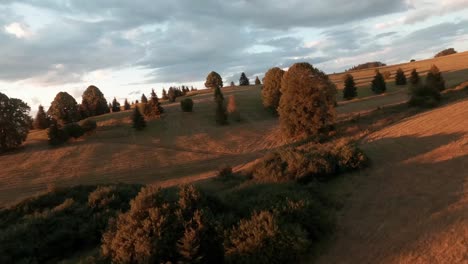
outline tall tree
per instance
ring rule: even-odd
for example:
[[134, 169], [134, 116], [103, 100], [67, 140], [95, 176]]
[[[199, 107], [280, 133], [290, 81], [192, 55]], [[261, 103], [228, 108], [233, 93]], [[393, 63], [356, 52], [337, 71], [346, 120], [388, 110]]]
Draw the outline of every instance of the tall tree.
[[286, 137], [303, 137], [316, 136], [320, 134], [325, 133], [333, 126], [335, 119], [336, 87], [329, 79], [327, 75], [314, 67], [308, 63], [296, 63], [285, 73], [282, 79], [280, 104], [278, 110], [281, 130]]
[[30, 123], [30, 119], [29, 115], [30, 107], [25, 103], [19, 99], [7, 97], [4, 93], [0, 93], [0, 152], [8, 150], [17, 147], [23, 143], [26, 139], [27, 135], [29, 131]]
[[249, 79], [246, 76], [244, 72], [242, 72], [239, 80], [239, 86], [246, 86], [250, 85]]
[[159, 102], [159, 100], [156, 94], [153, 89], [151, 93], [151, 97], [149, 102], [145, 107], [145, 109], [144, 114], [147, 116], [156, 117], [160, 116], [163, 112], [164, 110], [161, 106]]
[[45, 111], [43, 106], [41, 105], [39, 105], [37, 115], [36, 113], [36, 117], [34, 120], [33, 127], [36, 129], [44, 129], [48, 128], [50, 124], [50, 120]]
[[395, 84], [398, 85], [406, 85], [407, 81], [404, 71], [400, 68], [398, 68], [398, 69], [395, 76]]
[[124, 110], [130, 110], [131, 109], [131, 105], [129, 103], [127, 99], [125, 99], [124, 104]]
[[349, 100], [355, 98], [357, 95], [357, 90], [356, 88], [354, 79], [352, 75], [350, 74], [346, 74], [344, 80], [343, 98], [347, 100]]
[[175, 88], [171, 87], [170, 86], [168, 93], [168, 98], [170, 102], [175, 102], [176, 98], [177, 97]]
[[56, 96], [51, 104], [50, 108], [48, 110], [48, 115], [55, 119], [61, 125], [69, 123], [76, 122], [80, 120], [80, 115], [78, 106], [76, 100], [69, 94], [65, 92], [59, 92]]
[[209, 73], [206, 79], [205, 86], [205, 87], [209, 88], [214, 89], [218, 87], [220, 88], [223, 87], [223, 81], [220, 75], [216, 72], [213, 71]]
[[420, 77], [417, 71], [415, 70], [417, 69], [413, 69], [410, 75], [410, 76], [409, 80], [411, 85], [416, 85], [420, 83]]
[[231, 80], [230, 86], [233, 87], [235, 86], [235, 83], [232, 81]]
[[109, 112], [108, 104], [103, 94], [97, 86], [91, 85], [84, 92], [82, 96], [82, 102], [80, 107], [82, 119], [83, 118], [104, 114]]
[[132, 127], [137, 130], [143, 130], [146, 126], [146, 122], [143, 115], [141, 113], [139, 109], [139, 107], [135, 107], [132, 118]]
[[146, 96], [144, 95], [146, 94], [142, 94], [141, 99], [141, 103], [145, 104], [148, 103], [148, 100]]
[[281, 83], [283, 76], [285, 72], [281, 68], [275, 67], [268, 70], [265, 75], [263, 88], [262, 91], [262, 98], [264, 107], [269, 109], [276, 113], [277, 113], [277, 109], [279, 105], [281, 94]]
[[162, 94], [162, 99], [164, 100], [168, 100], [168, 97], [167, 92], [163, 87]]
[[112, 112], [118, 112], [122, 109], [120, 109], [120, 104], [114, 96], [114, 98], [112, 102]]
[[242, 120], [241, 119], [240, 115], [234, 95], [230, 95], [228, 98], [227, 111], [228, 114], [231, 119], [238, 122]]
[[216, 123], [219, 125], [223, 125], [227, 124], [227, 113], [226, 108], [224, 104], [224, 97], [219, 86], [217, 86], [214, 91], [214, 94], [216, 106], [216, 114], [215, 112], [216, 118]]
[[255, 85], [261, 85], [261, 82], [258, 76], [256, 76], [255, 83]]
[[378, 94], [383, 93], [386, 91], [386, 85], [384, 77], [380, 72], [379, 70], [376, 70], [376, 74], [373, 79], [371, 85], [371, 89], [374, 93]]
[[445, 90], [445, 81], [440, 71], [436, 65], [432, 65], [427, 75], [426, 80], [426, 85], [434, 88], [439, 90], [440, 91]]

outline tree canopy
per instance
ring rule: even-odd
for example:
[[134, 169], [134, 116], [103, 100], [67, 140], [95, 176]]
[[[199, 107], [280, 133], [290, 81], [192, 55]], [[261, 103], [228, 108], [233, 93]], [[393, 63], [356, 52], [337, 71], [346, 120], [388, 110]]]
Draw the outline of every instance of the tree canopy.
[[82, 117], [89, 117], [104, 114], [109, 112], [108, 103], [103, 94], [97, 86], [91, 85], [84, 92], [82, 96], [82, 102], [80, 108]]
[[26, 139], [30, 126], [30, 119], [29, 115], [30, 107], [26, 103], [19, 99], [14, 98], [10, 98], [4, 94], [0, 92], [0, 152], [8, 150], [17, 147], [23, 143]]
[[223, 81], [220, 75], [216, 72], [213, 71], [209, 73], [206, 79], [205, 86], [205, 87], [209, 88], [214, 89], [218, 87], [219, 88], [223, 87]]
[[77, 103], [75, 99], [69, 94], [65, 92], [59, 92], [56, 96], [51, 104], [50, 108], [48, 110], [48, 115], [52, 117], [57, 120], [57, 122], [63, 125], [69, 123], [76, 122], [80, 120], [80, 115]]

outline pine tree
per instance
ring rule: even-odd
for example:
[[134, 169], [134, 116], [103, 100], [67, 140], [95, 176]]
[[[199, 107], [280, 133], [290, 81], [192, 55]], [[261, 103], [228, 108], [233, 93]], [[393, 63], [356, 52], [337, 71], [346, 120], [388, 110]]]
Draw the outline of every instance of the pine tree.
[[175, 102], [176, 98], [177, 97], [175, 88], [171, 87], [170, 86], [168, 93], [168, 100], [171, 102]]
[[124, 106], [124, 110], [130, 110], [131, 109], [131, 105], [129, 103], [127, 99], [125, 99]]
[[215, 100], [216, 104], [216, 123], [219, 125], [223, 125], [227, 124], [227, 115], [226, 108], [224, 104], [224, 97], [221, 91], [220, 87], [216, 87], [214, 93]]
[[145, 103], [144, 104], [148, 103], [148, 100], [146, 96], [144, 95], [146, 94], [142, 94], [141, 99], [141, 103]]
[[395, 84], [398, 85], [406, 85], [407, 81], [404, 71], [400, 68], [398, 68], [398, 69], [395, 76]]
[[431, 87], [440, 91], [445, 90], [445, 80], [444, 80], [440, 71], [437, 66], [433, 65], [432, 65], [427, 75], [426, 80], [426, 85]]
[[350, 74], [346, 74], [345, 77], [344, 81], [343, 98], [347, 100], [348, 100], [355, 98], [357, 95], [357, 90], [356, 88], [354, 79], [352, 75]]
[[149, 102], [145, 107], [144, 114], [147, 116], [153, 117], [157, 117], [161, 115], [164, 111], [159, 102], [159, 100], [156, 94], [153, 89], [151, 93], [151, 97]]
[[131, 126], [137, 130], [143, 130], [146, 126], [146, 122], [138, 107], [135, 107], [132, 118], [132, 123], [134, 124]]
[[383, 76], [380, 72], [381, 71], [376, 70], [376, 74], [373, 80], [372, 79], [371, 89], [374, 93], [378, 94], [383, 93], [386, 91], [386, 85], [385, 80]]
[[216, 101], [219, 100], [224, 100], [223, 94], [222, 93], [220, 87], [216, 87], [214, 90], [214, 98]]
[[233, 87], [235, 86], [235, 83], [232, 81], [231, 80], [230, 86]]
[[45, 111], [42, 105], [39, 105], [38, 111], [34, 120], [33, 127], [36, 129], [44, 129], [48, 128], [50, 124], [50, 120]]
[[162, 99], [164, 100], [168, 100], [168, 97], [167, 92], [163, 87], [162, 94]]
[[417, 69], [413, 69], [410, 76], [409, 81], [410, 81], [410, 85], [414, 86], [419, 84], [420, 82], [420, 77], [417, 71], [415, 70]]
[[261, 85], [261, 82], [258, 76], [256, 76], [255, 83], [255, 85]]
[[242, 72], [239, 80], [239, 86], [246, 86], [250, 85], [249, 79], [246, 76], [244, 72]]
[[119, 112], [121, 110], [120, 107], [120, 103], [116, 100], [115, 96], [112, 102], [112, 112]]

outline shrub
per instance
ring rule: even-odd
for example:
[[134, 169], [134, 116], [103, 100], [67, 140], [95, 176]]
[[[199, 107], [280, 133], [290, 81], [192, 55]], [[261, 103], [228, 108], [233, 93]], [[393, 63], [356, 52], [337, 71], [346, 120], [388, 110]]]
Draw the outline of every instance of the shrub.
[[283, 76], [285, 72], [281, 69], [277, 67], [268, 70], [265, 75], [264, 83], [262, 91], [262, 99], [264, 107], [271, 110], [275, 113], [277, 113], [277, 109], [279, 105], [281, 94], [281, 81]]
[[63, 129], [69, 136], [74, 138], [76, 139], [84, 135], [85, 132], [83, 128], [77, 123], [69, 123], [64, 126]]
[[146, 122], [143, 115], [141, 113], [139, 109], [139, 107], [135, 107], [132, 118], [132, 127], [136, 129], [137, 130], [143, 130], [146, 126]]
[[317, 136], [321, 134], [325, 134], [333, 124], [335, 120], [336, 87], [325, 74], [308, 63], [296, 63], [283, 75], [281, 86], [281, 93], [282, 93], [278, 110], [281, 130], [285, 137], [302, 137]]
[[86, 120], [83, 120], [79, 123], [82, 128], [86, 134], [87, 133], [92, 132], [92, 131], [96, 130], [97, 126], [97, 122], [93, 120], [89, 119], [84, 119]]
[[421, 83], [419, 76], [415, 70], [413, 70], [410, 80], [411, 85], [410, 88], [410, 99], [407, 103], [411, 106], [430, 107], [434, 107], [440, 103], [441, 97], [440, 91], [445, 88], [445, 82], [442, 77], [437, 67], [433, 66], [428, 74], [426, 78], [426, 83], [424, 84]]
[[206, 263], [218, 263], [222, 261], [222, 253], [221, 240], [214, 229], [215, 224], [210, 216], [210, 209], [204, 205], [203, 196], [192, 185], [181, 188], [176, 199], [171, 198], [169, 192], [151, 187], [144, 188], [131, 203], [131, 208], [127, 213], [119, 215], [116, 221], [103, 236], [102, 252], [104, 256], [109, 257], [113, 262], [122, 263], [163, 263], [170, 262], [174, 263], [183, 262], [194, 263], [202, 261]]
[[438, 90], [440, 91], [445, 90], [445, 81], [440, 71], [437, 66], [433, 65], [432, 65], [426, 77], [426, 85], [430, 87], [430, 89]]
[[407, 82], [406, 77], [404, 71], [400, 68], [398, 68], [398, 69], [395, 76], [395, 84], [398, 85], [406, 85]]
[[219, 125], [225, 125], [228, 123], [227, 119], [227, 115], [226, 108], [224, 105], [223, 100], [217, 100], [216, 103], [216, 114], [215, 112], [216, 118], [216, 123]]
[[188, 98], [185, 99], [180, 102], [181, 108], [183, 112], [192, 112], [193, 110], [193, 104], [194, 104], [192, 99]]
[[346, 74], [344, 80], [343, 98], [347, 100], [349, 100], [355, 98], [357, 95], [357, 90], [356, 88], [354, 79], [352, 75], [350, 74]]
[[232, 167], [228, 166], [225, 166], [218, 171], [217, 178], [223, 180], [227, 180], [231, 178], [232, 178], [233, 174]]
[[68, 133], [63, 129], [61, 129], [55, 120], [52, 120], [48, 130], [48, 143], [53, 146], [61, 145], [62, 144], [68, 141], [69, 137], [70, 137]]
[[377, 69], [374, 79], [372, 81], [371, 85], [371, 89], [374, 93], [378, 94], [383, 93], [386, 91], [386, 85], [384, 77]]

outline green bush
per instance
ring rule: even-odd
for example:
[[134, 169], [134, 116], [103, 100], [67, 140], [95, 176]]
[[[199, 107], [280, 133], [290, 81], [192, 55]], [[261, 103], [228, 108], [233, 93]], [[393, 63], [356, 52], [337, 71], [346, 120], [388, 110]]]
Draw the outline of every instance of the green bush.
[[268, 154], [259, 162], [254, 167], [252, 173], [254, 179], [263, 182], [281, 182], [294, 181], [307, 182], [313, 179], [326, 179], [339, 173], [353, 170], [365, 167], [367, 163], [367, 158], [363, 152], [354, 144], [346, 141], [338, 141], [336, 145], [326, 144], [324, 145], [316, 144], [309, 147], [281, 149]]
[[103, 231], [106, 227], [109, 219], [121, 211], [127, 210], [129, 200], [135, 196], [141, 186], [120, 184], [109, 187], [113, 190], [106, 200], [116, 201], [112, 203], [95, 203], [101, 206], [89, 206], [89, 199], [97, 191], [107, 187], [83, 186], [56, 190], [40, 196], [27, 199], [7, 209], [0, 210], [0, 258], [0, 263], [44, 263], [57, 262], [62, 259], [69, 257], [79, 251], [95, 247], [99, 244]]
[[48, 143], [53, 146], [57, 146], [66, 143], [70, 137], [68, 133], [68, 132], [63, 129], [61, 129], [55, 120], [52, 120], [51, 124], [47, 131], [48, 135]]
[[85, 133], [88, 133], [93, 131], [96, 130], [97, 126], [97, 122], [93, 120], [89, 119], [85, 119], [87, 120], [83, 120], [78, 124], [81, 126]]
[[193, 108], [193, 104], [194, 104], [192, 99], [188, 98], [181, 100], [180, 102], [181, 108], [183, 112], [192, 112]]
[[63, 129], [69, 136], [75, 138], [75, 139], [80, 137], [84, 135], [85, 132], [83, 128], [77, 123], [69, 123], [64, 126]]

